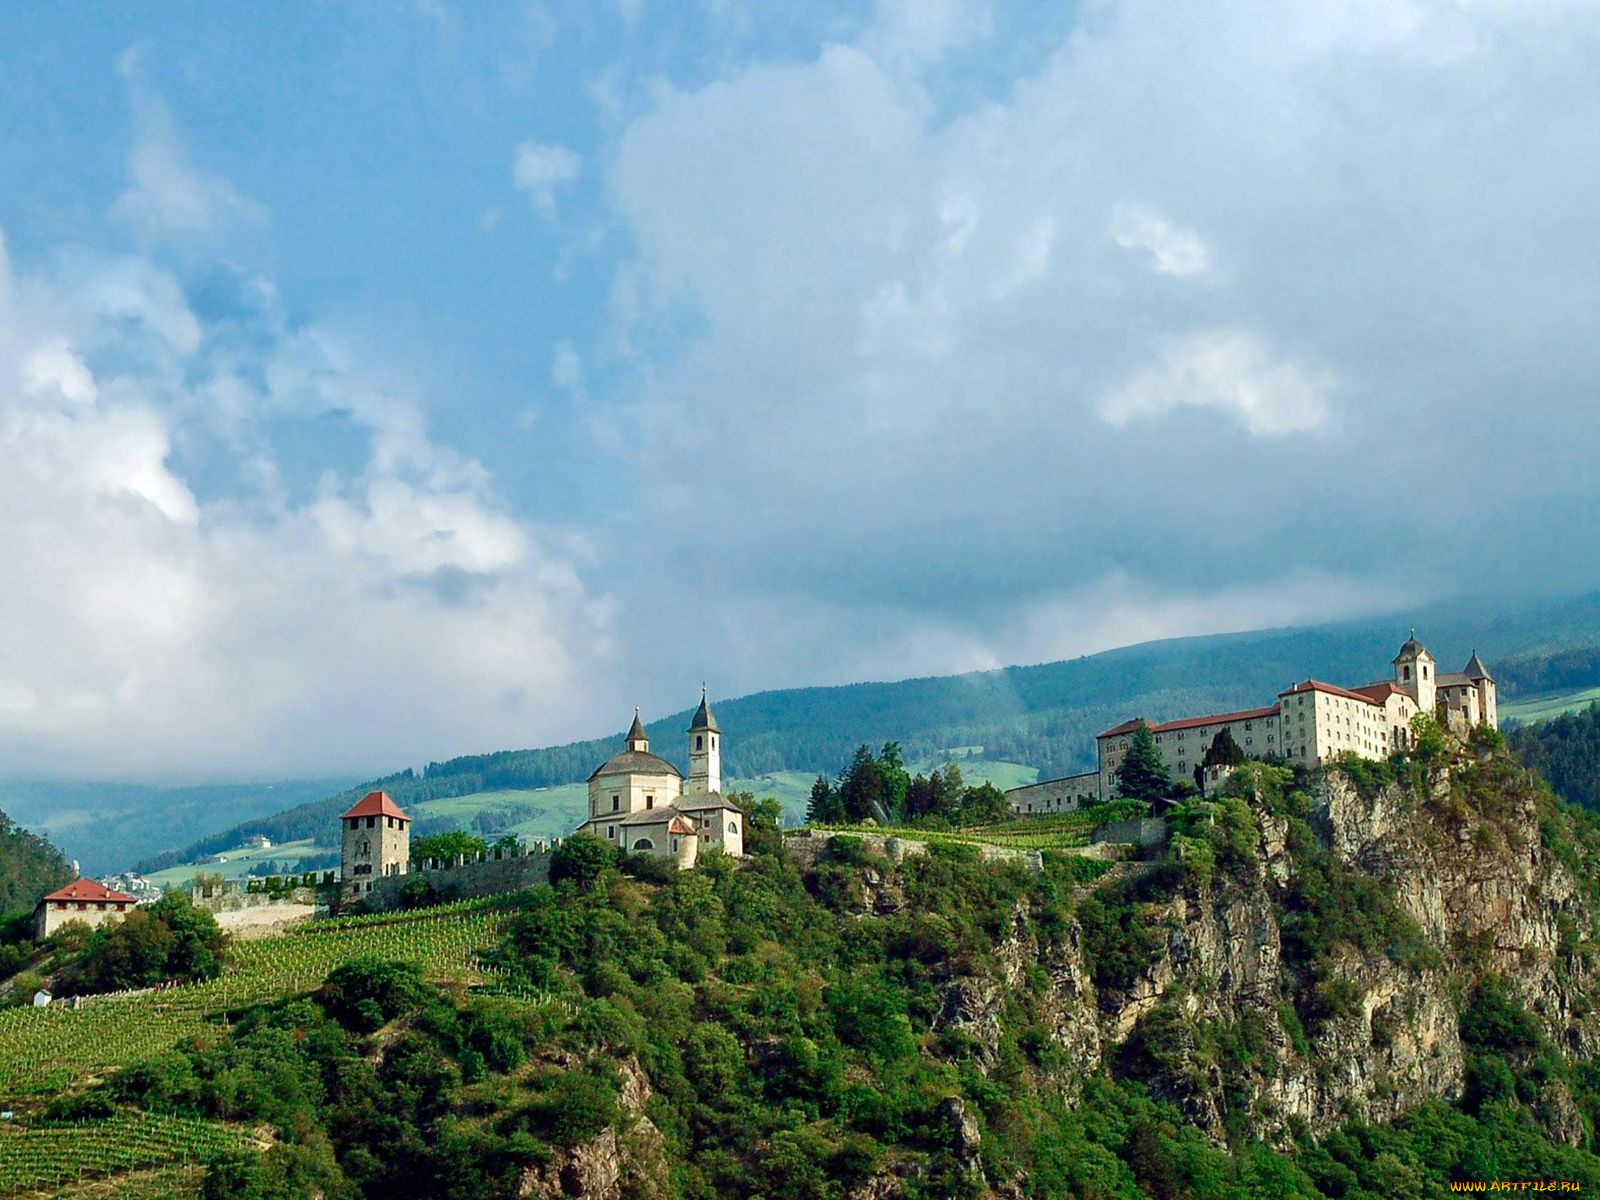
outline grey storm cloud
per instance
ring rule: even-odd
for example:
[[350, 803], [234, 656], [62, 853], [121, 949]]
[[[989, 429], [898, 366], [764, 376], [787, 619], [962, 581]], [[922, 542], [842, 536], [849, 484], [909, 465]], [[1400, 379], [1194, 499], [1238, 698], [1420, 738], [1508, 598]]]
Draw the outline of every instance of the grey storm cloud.
[[[949, 668], [1093, 649], [1127, 632], [1168, 633], [1337, 614], [1479, 587], [1489, 562], [1498, 587], [1582, 585], [1595, 545], [1585, 468], [1597, 445], [1592, 395], [1600, 374], [1591, 303], [1600, 274], [1595, 196], [1600, 177], [1600, 28], [1578, 3], [1128, 3], [1095, 5], [1037, 70], [954, 112], [926, 74], [862, 43], [828, 46], [810, 60], [752, 63], [709, 85], [666, 92], [624, 135], [609, 183], [638, 248], [616, 288], [619, 335], [688, 306], [691, 332], [638, 396], [642, 477], [666, 480], [647, 512], [660, 564], [690, 563], [706, 606], [730, 630], [771, 641], [749, 667], [795, 678]], [[1565, 513], [1574, 542], [1527, 538], [1527, 524]], [[944, 56], [983, 52], [984, 27], [938, 46]]]

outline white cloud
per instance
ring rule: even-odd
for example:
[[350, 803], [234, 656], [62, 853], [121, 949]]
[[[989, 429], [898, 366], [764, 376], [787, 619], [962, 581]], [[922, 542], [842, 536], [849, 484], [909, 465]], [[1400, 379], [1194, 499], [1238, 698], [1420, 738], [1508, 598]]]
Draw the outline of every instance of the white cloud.
[[953, 50], [990, 34], [993, 27], [993, 7], [989, 0], [879, 0], [874, 21], [861, 40], [865, 48], [887, 66], [918, 68], [937, 61]]
[[1121, 247], [1149, 251], [1154, 269], [1161, 274], [1182, 277], [1204, 274], [1210, 267], [1210, 253], [1205, 243], [1195, 231], [1175, 225], [1158, 211], [1136, 206], [1120, 208], [1113, 219], [1112, 238]]
[[1157, 418], [1185, 406], [1217, 409], [1240, 420], [1250, 432], [1259, 436], [1279, 436], [1316, 430], [1327, 422], [1333, 380], [1330, 374], [1279, 360], [1259, 338], [1246, 331], [1223, 329], [1187, 335], [1167, 345], [1157, 362], [1102, 398], [1099, 407], [1104, 420], [1115, 426]]
[[[129, 272], [124, 260], [72, 260], [71, 281], [23, 276], [13, 283], [0, 249], [0, 453], [10, 465], [0, 481], [0, 626], [28, 632], [0, 650], [0, 758], [11, 770], [161, 776], [371, 770], [463, 752], [577, 736], [601, 719], [594, 671], [612, 657], [610, 604], [588, 591], [563, 540], [507, 513], [480, 464], [433, 442], [419, 406], [368, 372], [343, 345], [313, 328], [290, 333], [264, 324], [253, 331], [259, 359], [225, 363], [205, 353], [205, 335], [131, 342], [119, 332], [126, 307], [103, 302]], [[267, 424], [314, 419], [339, 410], [369, 435], [371, 451], [359, 474], [327, 470], [313, 495], [297, 501], [282, 488]], [[211, 402], [227, 406], [225, 453], [237, 454], [240, 487], [207, 500], [174, 466], [174, 438], [205, 439]], [[191, 386], [174, 395], [172, 353]]]
[[557, 214], [556, 190], [577, 180], [580, 169], [580, 159], [573, 151], [559, 144], [526, 141], [517, 146], [512, 171], [514, 185], [528, 194], [537, 211], [548, 220], [554, 220]]
[[174, 238], [211, 240], [236, 226], [262, 223], [267, 218], [264, 208], [238, 191], [229, 181], [191, 165], [165, 104], [143, 86], [139, 74], [139, 54], [136, 48], [123, 56], [122, 66], [134, 103], [136, 137], [127, 162], [128, 182], [113, 204], [110, 214], [148, 242]]

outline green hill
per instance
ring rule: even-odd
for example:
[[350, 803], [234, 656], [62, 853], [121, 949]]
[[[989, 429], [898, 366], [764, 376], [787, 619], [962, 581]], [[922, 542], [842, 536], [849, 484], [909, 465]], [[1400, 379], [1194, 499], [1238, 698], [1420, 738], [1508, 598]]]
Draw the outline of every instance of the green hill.
[[193, 842], [197, 838], [237, 824], [241, 820], [267, 815], [321, 797], [349, 784], [349, 779], [321, 779], [256, 783], [165, 786], [102, 782], [0, 779], [0, 806], [20, 823], [50, 838], [68, 858], [78, 860], [85, 874], [96, 875], [125, 868], [140, 859]]
[[0, 812], [0, 916], [31, 909], [41, 896], [72, 881], [73, 875], [65, 858], [48, 840], [20, 827], [4, 812]]
[[[937, 761], [954, 750], [1034, 770], [1044, 779], [1093, 768], [1094, 734], [1136, 713], [1157, 719], [1255, 704], [1308, 675], [1354, 684], [1385, 677], [1394, 651], [1411, 623], [1451, 669], [1474, 649], [1484, 656], [1509, 702], [1522, 693], [1600, 684], [1600, 593], [1558, 603], [1499, 608], [1481, 600], [1440, 605], [1410, 614], [1327, 626], [1157, 641], [1061, 662], [895, 682], [780, 690], [715, 701], [725, 736], [724, 776], [737, 781], [838, 772], [858, 744], [899, 740], [909, 761]], [[579, 812], [559, 789], [582, 781], [620, 746], [621, 728], [613, 735], [558, 746], [466, 756], [402, 772], [238, 824], [140, 864], [155, 871], [239, 846], [254, 832], [280, 842], [311, 839], [324, 846], [336, 845], [336, 815], [373, 787], [388, 790], [404, 807], [419, 809], [419, 833], [459, 826], [462, 814], [436, 802], [491, 794], [522, 813], [516, 820], [479, 824], [484, 833], [513, 828], [539, 836], [571, 828], [552, 819]], [[648, 723], [653, 748], [686, 769], [682, 737], [691, 713], [688, 708]], [[469, 827], [484, 806], [474, 803], [465, 807]]]
[[[1172, 840], [1143, 863], [1092, 862], [1060, 851], [988, 861], [958, 833], [891, 861], [863, 837], [790, 836], [753, 817], [749, 860], [676, 873], [596, 844], [564, 851], [556, 883], [498, 900], [322, 923], [236, 946], [220, 979], [85, 1005], [0, 1011], [0, 1196], [495, 1199], [523, 1196], [764, 1197], [768, 1200], [1040, 1197], [1052, 1200], [1349, 1200], [1447, 1195], [1458, 1183], [1524, 1179], [1600, 1187], [1593, 1121], [1600, 1097], [1587, 1047], [1600, 1035], [1600, 990], [1586, 965], [1600, 920], [1600, 818], [1561, 805], [1485, 734], [1442, 775], [1434, 758], [1342, 776], [1257, 766], [1215, 803], [1193, 803], [1172, 815]], [[1086, 830], [1062, 827], [1054, 845], [1077, 845]], [[991, 844], [1022, 832], [996, 826]]]

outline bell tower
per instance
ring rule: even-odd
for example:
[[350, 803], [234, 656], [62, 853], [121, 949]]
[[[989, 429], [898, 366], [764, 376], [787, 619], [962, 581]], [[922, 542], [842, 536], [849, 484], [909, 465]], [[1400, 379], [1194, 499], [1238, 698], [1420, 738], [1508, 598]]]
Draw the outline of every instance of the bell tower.
[[720, 730], [708, 702], [704, 683], [701, 701], [688, 730], [690, 771], [686, 791], [686, 795], [703, 795], [720, 792]]
[[1413, 697], [1421, 711], [1432, 717], [1435, 710], [1437, 679], [1436, 662], [1432, 655], [1416, 638], [1414, 628], [1394, 660], [1396, 685]]

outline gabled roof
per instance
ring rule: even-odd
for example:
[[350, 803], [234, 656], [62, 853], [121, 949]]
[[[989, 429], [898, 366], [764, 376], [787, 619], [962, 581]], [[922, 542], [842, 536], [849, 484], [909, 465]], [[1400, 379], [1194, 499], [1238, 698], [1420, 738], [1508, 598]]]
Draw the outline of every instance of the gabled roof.
[[715, 810], [724, 810], [743, 813], [742, 808], [726, 799], [720, 792], [711, 792], [703, 795], [689, 796], [681, 796], [674, 800], [673, 806], [683, 812], [688, 813]]
[[[1180, 719], [1158, 724], [1147, 722], [1153, 734], [1237, 721], [1258, 719], [1276, 715], [1279, 706], [1273, 705], [1267, 707], [1199, 717]], [[1120, 735], [1131, 732], [1142, 718], [1135, 718], [1118, 725], [1100, 734], [1097, 739]]]
[[639, 810], [624, 817], [620, 824], [627, 827], [647, 827], [661, 825], [666, 825], [671, 833], [683, 835], [693, 835], [695, 831], [692, 821], [674, 807], [669, 805], [657, 809]]
[[710, 709], [704, 687], [700, 704], [693, 717], [688, 732], [704, 731], [711, 732], [720, 732], [717, 722]]
[[108, 888], [94, 879], [80, 878], [72, 883], [42, 898], [41, 902], [68, 900], [136, 904], [136, 898], [116, 890]]
[[372, 816], [386, 816], [404, 820], [410, 819], [385, 792], [375, 791], [369, 793], [360, 801], [342, 815], [341, 819]]
[[1315, 691], [1355, 700], [1372, 705], [1381, 703], [1368, 695], [1309, 678], [1278, 694], [1282, 696]]
[[1384, 705], [1390, 696], [1398, 694], [1408, 696], [1408, 692], [1391, 681], [1381, 681], [1376, 683], [1353, 689], [1357, 693], [1368, 698], [1377, 704]]

